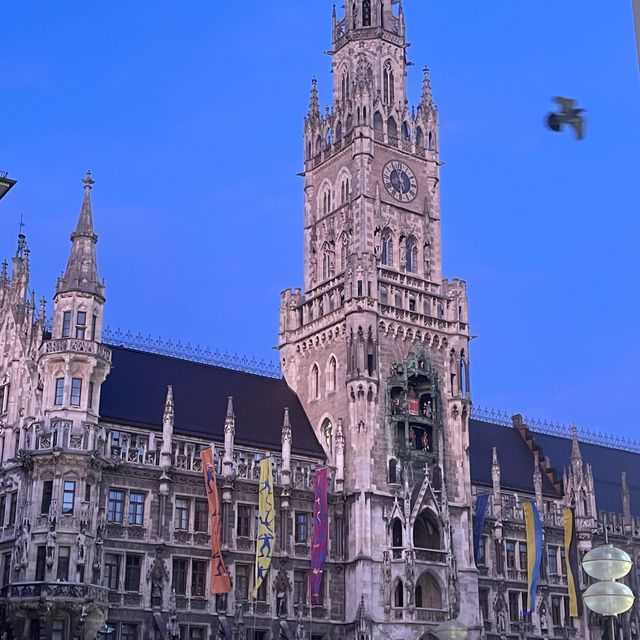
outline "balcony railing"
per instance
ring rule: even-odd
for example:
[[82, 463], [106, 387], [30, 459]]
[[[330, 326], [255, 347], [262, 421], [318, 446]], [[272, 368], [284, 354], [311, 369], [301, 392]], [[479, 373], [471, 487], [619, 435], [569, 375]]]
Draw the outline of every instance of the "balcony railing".
[[43, 582], [32, 582], [30, 583], [17, 583], [4, 586], [0, 591], [0, 598], [8, 598], [12, 601], [36, 600], [53, 600], [74, 601], [91, 600], [100, 603], [107, 603], [107, 589], [93, 585], [83, 585], [64, 582], [47, 583]]
[[112, 354], [110, 349], [99, 343], [91, 341], [69, 338], [65, 338], [46, 341], [43, 345], [42, 353], [50, 354], [61, 353], [69, 353], [88, 354], [95, 355], [106, 362], [110, 363], [112, 358]]

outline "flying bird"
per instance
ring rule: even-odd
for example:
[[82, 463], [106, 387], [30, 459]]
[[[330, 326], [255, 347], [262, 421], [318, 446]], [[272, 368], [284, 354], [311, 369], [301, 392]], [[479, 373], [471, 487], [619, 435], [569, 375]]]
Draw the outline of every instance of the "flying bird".
[[579, 141], [585, 138], [585, 120], [583, 114], [585, 110], [581, 108], [576, 108], [576, 100], [562, 97], [556, 97], [552, 100], [562, 109], [559, 113], [549, 113], [547, 117], [547, 126], [553, 131], [559, 132], [565, 124], [573, 128]]

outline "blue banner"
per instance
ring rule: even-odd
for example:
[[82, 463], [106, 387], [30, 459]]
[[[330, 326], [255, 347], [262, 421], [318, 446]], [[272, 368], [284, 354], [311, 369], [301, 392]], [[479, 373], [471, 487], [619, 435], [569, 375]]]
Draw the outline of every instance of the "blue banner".
[[473, 537], [474, 555], [477, 566], [479, 556], [480, 547], [483, 541], [482, 538], [484, 523], [489, 503], [490, 494], [482, 494], [477, 496], [476, 501], [476, 511], [473, 529]]

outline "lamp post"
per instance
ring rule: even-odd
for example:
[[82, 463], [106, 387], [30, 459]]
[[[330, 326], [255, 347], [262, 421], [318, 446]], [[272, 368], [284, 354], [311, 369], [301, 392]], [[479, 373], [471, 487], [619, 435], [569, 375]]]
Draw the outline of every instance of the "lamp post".
[[467, 640], [469, 631], [468, 628], [457, 620], [449, 620], [440, 624], [436, 629], [434, 633], [439, 640]]
[[628, 574], [632, 567], [632, 561], [627, 553], [610, 545], [609, 544], [594, 548], [585, 555], [582, 565], [586, 573], [597, 580], [584, 593], [584, 602], [589, 609], [610, 619], [610, 640], [615, 640], [615, 617], [629, 610], [633, 605], [635, 597], [631, 589], [624, 584], [615, 581]]

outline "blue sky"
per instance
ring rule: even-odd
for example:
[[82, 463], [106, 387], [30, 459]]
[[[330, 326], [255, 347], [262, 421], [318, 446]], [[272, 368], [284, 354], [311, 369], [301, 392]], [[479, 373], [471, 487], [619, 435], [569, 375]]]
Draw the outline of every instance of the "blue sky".
[[[0, 256], [12, 256], [20, 213], [24, 214], [32, 252], [33, 288], [50, 299], [57, 274], [63, 269], [82, 196], [80, 177], [90, 167], [97, 182], [93, 191], [101, 273], [107, 280], [107, 322], [111, 326], [274, 359], [280, 290], [302, 284], [302, 145], [301, 133], [311, 76], [317, 73], [323, 105], [329, 101], [330, 0], [234, 3], [193, 0], [187, 2], [38, 3], [28, 1], [4, 5], [0, 46], [0, 165], [20, 182], [0, 205]], [[630, 3], [595, 0], [452, 2], [448, 0], [405, 0], [412, 66], [409, 79], [411, 103], [418, 101], [422, 65], [429, 64], [441, 119], [443, 235], [446, 276], [465, 278], [469, 284], [473, 341], [472, 379], [474, 403], [633, 436], [639, 432], [635, 408], [640, 354], [637, 242], [640, 235], [637, 156], [640, 149], [640, 86]], [[588, 111], [588, 137], [583, 143], [545, 130], [541, 124], [555, 94], [576, 97]]]

